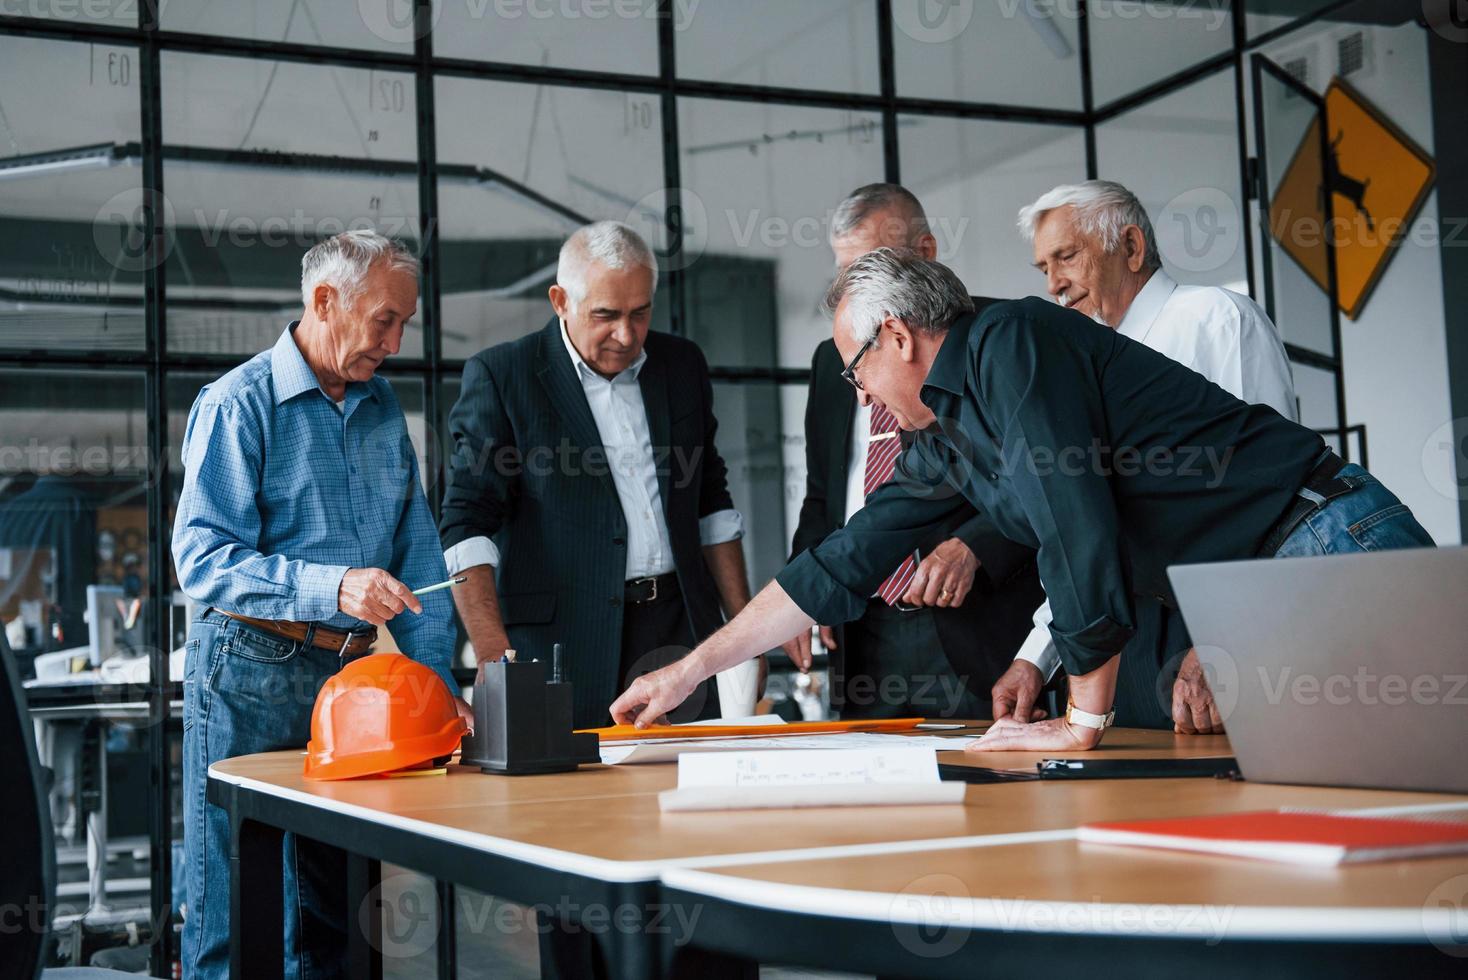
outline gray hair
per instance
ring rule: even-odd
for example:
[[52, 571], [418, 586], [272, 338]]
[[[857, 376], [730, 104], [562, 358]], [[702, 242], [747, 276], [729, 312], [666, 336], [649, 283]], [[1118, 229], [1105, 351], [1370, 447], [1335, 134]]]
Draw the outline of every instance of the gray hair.
[[832, 243], [846, 237], [873, 215], [890, 209], [900, 212], [907, 223], [908, 234], [906, 243], [911, 246], [923, 235], [931, 232], [925, 211], [917, 197], [901, 185], [890, 183], [874, 183], [857, 188], [839, 204], [832, 217], [829, 238]]
[[302, 259], [301, 289], [303, 304], [310, 309], [316, 288], [323, 283], [334, 286], [347, 310], [352, 308], [364, 289], [366, 277], [373, 266], [380, 261], [388, 262], [389, 271], [409, 273], [417, 280], [420, 269], [419, 261], [405, 246], [369, 229], [345, 231], [318, 243], [307, 251]]
[[851, 313], [850, 327], [854, 341], [859, 343], [876, 342], [881, 324], [889, 316], [896, 317], [914, 330], [933, 336], [944, 334], [958, 317], [974, 312], [974, 306], [965, 286], [952, 270], [938, 262], [926, 260], [915, 252], [882, 247], [861, 256], [838, 275], [827, 291], [824, 302], [826, 312], [833, 315], [844, 299]]
[[1153, 227], [1145, 210], [1135, 195], [1120, 183], [1103, 180], [1089, 180], [1078, 184], [1057, 186], [1018, 213], [1018, 225], [1026, 241], [1033, 241], [1039, 221], [1051, 211], [1067, 206], [1074, 206], [1077, 226], [1083, 233], [1098, 240], [1107, 253], [1115, 251], [1120, 244], [1123, 230], [1128, 225], [1137, 225], [1142, 233], [1145, 245], [1144, 264], [1147, 269], [1160, 269], [1161, 262]]
[[655, 292], [658, 279], [657, 259], [646, 240], [627, 224], [608, 220], [585, 225], [575, 231], [564, 243], [559, 253], [556, 281], [569, 295], [572, 307], [579, 305], [585, 298], [587, 290], [586, 278], [588, 266], [595, 264], [618, 270], [639, 264], [652, 272], [651, 292]]

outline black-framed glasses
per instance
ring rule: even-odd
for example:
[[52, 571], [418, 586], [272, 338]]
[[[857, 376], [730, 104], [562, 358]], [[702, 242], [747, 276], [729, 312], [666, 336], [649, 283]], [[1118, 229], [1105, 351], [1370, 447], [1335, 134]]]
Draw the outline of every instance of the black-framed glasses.
[[858, 390], [864, 390], [862, 383], [855, 374], [858, 364], [875, 342], [875, 336], [860, 347], [850, 363], [845, 366], [841, 372], [841, 377]]

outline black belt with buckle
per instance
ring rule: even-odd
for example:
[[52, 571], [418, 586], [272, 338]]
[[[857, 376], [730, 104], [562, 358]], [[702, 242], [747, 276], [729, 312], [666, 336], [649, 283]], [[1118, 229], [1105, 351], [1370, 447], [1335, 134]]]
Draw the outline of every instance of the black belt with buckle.
[[1323, 454], [1290, 506], [1267, 533], [1258, 553], [1258, 557], [1267, 558], [1275, 555], [1294, 529], [1306, 518], [1321, 508], [1332, 499], [1356, 489], [1359, 483], [1337, 476], [1347, 463], [1331, 449]]
[[644, 604], [672, 597], [680, 594], [677, 572], [671, 572], [661, 575], [629, 580], [625, 583], [624, 601], [629, 604]]

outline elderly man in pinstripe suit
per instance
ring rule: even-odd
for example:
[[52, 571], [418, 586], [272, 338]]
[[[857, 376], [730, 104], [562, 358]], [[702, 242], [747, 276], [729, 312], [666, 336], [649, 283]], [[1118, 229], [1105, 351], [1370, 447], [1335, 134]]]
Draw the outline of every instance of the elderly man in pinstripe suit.
[[[556, 314], [543, 330], [474, 355], [465, 366], [461, 396], [451, 415], [454, 450], [439, 524], [449, 570], [469, 578], [454, 596], [480, 662], [501, 657], [506, 648], [542, 657], [559, 641], [575, 695], [575, 723], [582, 728], [609, 723], [607, 706], [631, 679], [681, 656], [749, 602], [742, 546], [742, 518], [731, 502], [724, 463], [716, 448], [711, 385], [703, 355], [691, 341], [649, 330], [657, 275], [655, 256], [637, 232], [617, 222], [601, 222], [581, 228], [564, 243], [550, 300]], [[707, 685], [684, 706], [686, 715], [708, 714], [717, 701]]]

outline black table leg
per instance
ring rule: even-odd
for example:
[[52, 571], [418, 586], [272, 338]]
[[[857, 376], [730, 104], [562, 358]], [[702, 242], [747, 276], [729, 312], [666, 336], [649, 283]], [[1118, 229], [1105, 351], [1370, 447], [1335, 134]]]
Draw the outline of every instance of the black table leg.
[[457, 909], [455, 885], [451, 882], [439, 880], [435, 882], [439, 921], [439, 931], [437, 945], [437, 972], [438, 980], [454, 980], [457, 976]]
[[282, 830], [250, 820], [238, 818], [231, 812], [230, 882], [230, 953], [231, 975], [259, 980], [275, 980], [284, 976], [284, 914], [283, 907]]
[[664, 973], [662, 949], [665, 927], [658, 914], [657, 889], [654, 883], [641, 882], [609, 886], [600, 926], [596, 936], [608, 980], [660, 979]]
[[382, 980], [382, 966], [381, 861], [348, 852], [347, 857], [347, 940], [348, 976], [364, 980]]

